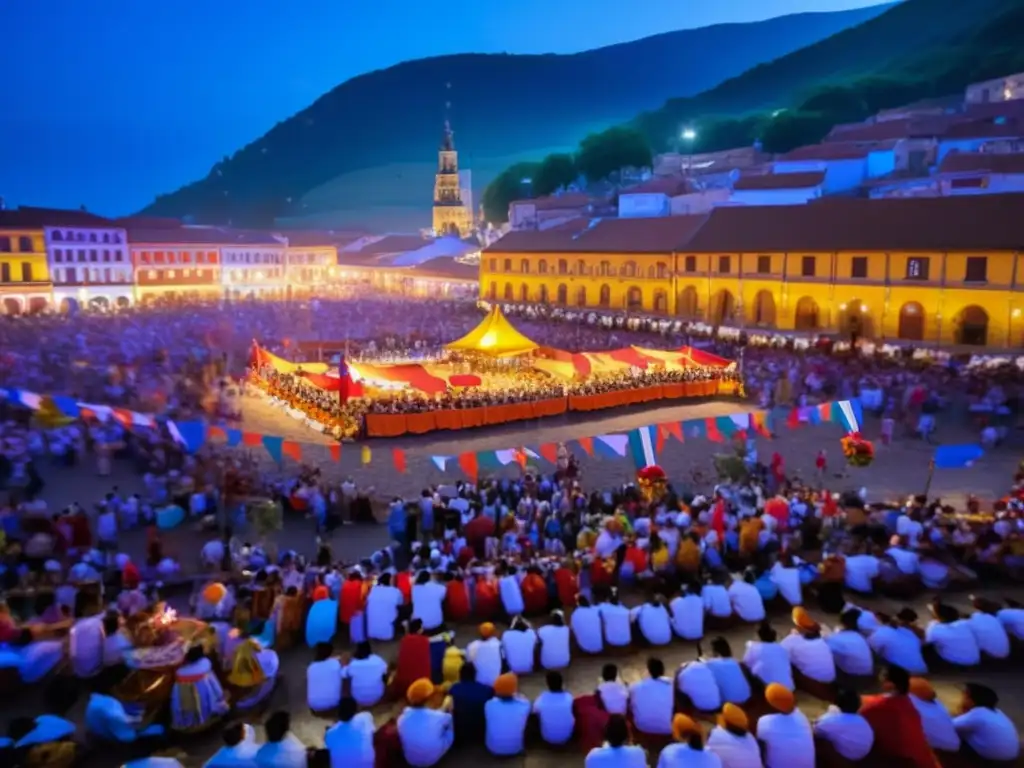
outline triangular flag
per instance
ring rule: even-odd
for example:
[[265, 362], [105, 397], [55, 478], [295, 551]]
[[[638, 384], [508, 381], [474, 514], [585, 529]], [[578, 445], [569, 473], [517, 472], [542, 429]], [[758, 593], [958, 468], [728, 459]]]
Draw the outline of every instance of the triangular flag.
[[242, 443], [243, 437], [242, 431], [237, 429], [230, 428], [225, 430], [227, 446], [230, 447], [235, 447]]
[[117, 423], [126, 428], [130, 428], [132, 424], [132, 412], [126, 409], [114, 408], [112, 411], [112, 416]]
[[[503, 467], [517, 461], [517, 453], [516, 449], [501, 449], [493, 451], [493, 455], [499, 465]], [[483, 457], [478, 455], [478, 459], [482, 465], [484, 464]], [[478, 452], [482, 454], [491, 452]]]
[[771, 413], [766, 411], [755, 411], [750, 414], [751, 418], [751, 427], [760, 435], [767, 438], [771, 438], [772, 434], [770, 425]]
[[660, 454], [663, 446], [669, 437], [673, 437], [680, 442], [684, 442], [684, 437], [681, 422], [676, 421], [662, 423], [657, 425], [657, 439], [656, 452]]
[[340, 443], [336, 443], [329, 446], [329, 450], [330, 456], [332, 461], [336, 463], [340, 462], [342, 450], [342, 447]]
[[832, 402], [826, 402], [818, 405], [817, 409], [820, 419], [820, 423], [829, 423], [836, 420], [833, 412], [840, 410], [832, 408], [835, 404]]
[[434, 464], [438, 469], [439, 471], [444, 472], [446, 471], [447, 462], [452, 457], [446, 456], [432, 456], [431, 459]]
[[404, 451], [398, 448], [392, 449], [392, 457], [395, 468], [400, 474], [404, 474], [406, 471], [406, 457]]
[[43, 397], [35, 393], [23, 390], [14, 390], [17, 395], [17, 400], [26, 407], [32, 410], [37, 410], [41, 409]]
[[[724, 442], [725, 439], [719, 427], [717, 419], [708, 417], [705, 421], [706, 438], [714, 442]], [[733, 423], [726, 417], [729, 425]]]
[[747, 432], [751, 427], [751, 413], [737, 413], [735, 414], [730, 414], [729, 417], [735, 426], [737, 432]]
[[473, 452], [466, 452], [458, 455], [458, 462], [461, 469], [466, 476], [475, 484], [478, 478], [478, 469], [477, 454]]
[[372, 458], [372, 453], [370, 447], [364, 444], [361, 448], [361, 464], [366, 465], [370, 463]]
[[301, 446], [298, 442], [285, 440], [282, 444], [282, 454], [300, 463], [302, 462], [302, 451]]
[[729, 415], [716, 417], [710, 420], [714, 428], [709, 423], [708, 434], [710, 440], [717, 441], [714, 433], [717, 432], [724, 439], [729, 439], [733, 437], [737, 431], [736, 425]]
[[168, 428], [172, 436], [179, 444], [183, 445], [188, 453], [194, 453], [200, 449], [206, 440], [206, 424], [200, 420], [179, 422], [167, 421]]
[[207, 432], [207, 439], [211, 440], [215, 439], [226, 440], [227, 436], [223, 427], [209, 424]]
[[609, 434], [607, 435], [600, 435], [595, 437], [594, 447], [597, 454], [610, 458], [624, 457], [626, 455], [629, 441], [628, 436], [623, 434]]
[[262, 443], [270, 456], [275, 462], [279, 464], [283, 462], [283, 438], [278, 436], [262, 436]]
[[834, 409], [833, 415], [842, 423], [847, 432], [859, 432], [862, 417], [861, 406], [859, 400], [844, 400], [837, 403], [838, 407]]
[[256, 447], [262, 445], [262, 435], [250, 432], [242, 432], [242, 443], [248, 447]]
[[[512, 461], [511, 451], [497, 451], [490, 450], [476, 452], [477, 467], [478, 471], [481, 469], [488, 471], [496, 471], [504, 467]], [[499, 457], [499, 453], [504, 454]]]
[[80, 414], [80, 409], [76, 401], [72, 398], [66, 396], [54, 395], [51, 399], [56, 408], [64, 415], [73, 418], [77, 418]]
[[800, 415], [800, 411], [798, 407], [794, 407], [790, 409], [786, 422], [788, 428], [793, 429], [798, 428], [801, 424]]
[[552, 464], [557, 464], [558, 458], [558, 447], [556, 443], [548, 442], [550, 443], [544, 443], [539, 446], [539, 455]]
[[633, 461], [638, 470], [657, 464], [657, 455], [655, 427], [651, 426], [645, 426], [633, 430], [628, 433], [628, 443]]
[[682, 422], [681, 426], [685, 436], [692, 439], [703, 439], [707, 437], [707, 430], [705, 420], [701, 419], [694, 419]]
[[593, 437], [580, 437], [577, 441], [588, 456], [593, 457], [594, 455]]

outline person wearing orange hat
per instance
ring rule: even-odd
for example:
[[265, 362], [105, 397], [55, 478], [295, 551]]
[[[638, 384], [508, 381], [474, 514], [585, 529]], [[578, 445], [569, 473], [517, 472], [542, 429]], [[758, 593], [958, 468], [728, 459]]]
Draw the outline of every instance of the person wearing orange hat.
[[485, 729], [485, 744], [489, 753], [497, 757], [508, 757], [520, 754], [525, 750], [525, 734], [531, 711], [531, 704], [525, 697], [518, 695], [518, 677], [512, 673], [503, 673], [494, 682], [494, 697], [484, 705]]
[[760, 746], [754, 736], [749, 730], [749, 720], [745, 711], [735, 704], [726, 703], [717, 719], [717, 724], [708, 735], [706, 749], [720, 758], [723, 765], [729, 768], [759, 768], [763, 765]]
[[657, 764], [658, 768], [673, 768], [677, 766], [691, 768], [722, 768], [723, 763], [719, 756], [705, 749], [703, 730], [700, 725], [688, 715], [679, 713], [673, 717], [672, 732], [675, 743], [669, 745], [662, 750]]
[[793, 668], [795, 686], [819, 698], [829, 701], [833, 699], [835, 694], [836, 667], [832, 651], [822, 635], [820, 626], [801, 605], [792, 609], [792, 618], [795, 628], [793, 632], [781, 641], [781, 645], [788, 652]]
[[406, 689], [406, 698], [408, 705], [397, 719], [397, 732], [405, 762], [415, 768], [426, 768], [440, 762], [451, 747], [454, 739], [453, 716], [447, 711], [430, 708], [428, 705], [435, 694], [435, 686], [428, 677], [423, 677], [412, 682]]
[[961, 749], [961, 742], [955, 728], [953, 719], [949, 711], [936, 694], [930, 682], [922, 677], [913, 677], [910, 682], [909, 693], [910, 700], [921, 717], [922, 726], [929, 745], [941, 757], [943, 753], [956, 754]]
[[485, 685], [493, 686], [501, 672], [504, 658], [501, 641], [497, 636], [496, 626], [488, 621], [479, 626], [480, 639], [471, 642], [467, 648], [467, 661], [472, 662], [476, 670], [476, 681]]
[[757, 725], [756, 737], [764, 746], [765, 768], [815, 768], [816, 763], [814, 738], [811, 724], [807, 718], [796, 706], [796, 697], [790, 689], [778, 683], [772, 683], [765, 688], [765, 700], [773, 712], [760, 718]]

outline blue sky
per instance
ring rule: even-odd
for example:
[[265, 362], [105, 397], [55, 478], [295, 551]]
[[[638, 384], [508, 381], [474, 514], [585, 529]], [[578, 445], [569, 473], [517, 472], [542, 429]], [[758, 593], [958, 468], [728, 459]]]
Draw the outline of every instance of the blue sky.
[[724, 22], [757, 20], [793, 12], [837, 10], [880, 4], [883, 0], [410, 0], [173, 0], [3, 0], [0, 4], [0, 83], [0, 194], [9, 203], [88, 208], [109, 215], [125, 214], [148, 204], [156, 193], [169, 191], [206, 174], [210, 166], [352, 76], [410, 59], [460, 52], [572, 52], [673, 30]]

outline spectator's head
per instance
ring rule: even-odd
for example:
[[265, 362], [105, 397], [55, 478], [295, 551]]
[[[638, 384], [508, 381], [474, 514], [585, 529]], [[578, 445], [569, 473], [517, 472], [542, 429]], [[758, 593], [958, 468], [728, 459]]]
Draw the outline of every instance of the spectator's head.
[[895, 665], [890, 665], [883, 674], [883, 681], [886, 687], [901, 695], [907, 695], [910, 690], [910, 676], [906, 669]]
[[841, 712], [849, 714], [853, 714], [859, 711], [861, 704], [861, 696], [857, 691], [850, 689], [840, 689], [837, 694], [835, 703]]
[[461, 666], [459, 674], [460, 681], [465, 683], [474, 682], [476, 678], [477, 671], [474, 662], [467, 661]]
[[732, 653], [731, 646], [725, 638], [720, 635], [712, 640], [710, 647], [715, 656], [722, 658], [732, 658]]
[[562, 674], [557, 671], [553, 670], [546, 673], [546, 681], [549, 691], [556, 693], [561, 693], [564, 689], [564, 683]]
[[227, 747], [235, 747], [243, 741], [245, 737], [245, 724], [241, 722], [234, 722], [227, 725], [222, 733], [222, 737], [224, 742]]
[[355, 699], [350, 696], [341, 698], [339, 705], [338, 712], [338, 717], [341, 722], [348, 722], [358, 713], [358, 705]]
[[283, 740], [290, 730], [290, 714], [286, 711], [277, 711], [269, 716], [264, 726], [267, 739], [268, 742], [277, 743]]
[[862, 613], [859, 609], [852, 608], [842, 612], [840, 616], [840, 625], [845, 630], [857, 631], [860, 617], [861, 617]]
[[327, 642], [321, 642], [316, 644], [314, 651], [315, 661], [320, 662], [328, 659], [332, 656], [333, 648], [331, 644]]
[[104, 615], [102, 625], [106, 637], [111, 637], [118, 632], [120, 625], [120, 617], [117, 611], [113, 610], [108, 610]]
[[357, 644], [354, 651], [354, 659], [368, 659], [372, 654], [371, 644], [367, 641], [362, 641]]
[[609, 745], [616, 748], [623, 746], [627, 743], [629, 734], [628, 727], [626, 720], [622, 715], [616, 714], [610, 715], [605, 728], [605, 738]]
[[995, 691], [987, 686], [977, 683], [969, 682], [965, 686], [962, 698], [963, 709], [967, 711], [976, 707], [980, 708], [993, 709], [997, 707], [999, 699]]
[[774, 643], [777, 639], [777, 633], [767, 620], [761, 623], [758, 627], [757, 634], [760, 641], [768, 643]]
[[601, 676], [603, 682], [614, 682], [618, 677], [618, 670], [616, 664], [608, 663], [604, 665], [603, 664]]
[[651, 678], [660, 678], [664, 676], [665, 668], [663, 661], [657, 658], [648, 658], [647, 665], [647, 669]]
[[720, 727], [733, 734], [741, 737], [746, 735], [749, 729], [749, 720], [744, 710], [735, 704], [729, 703], [725, 703], [723, 707], [718, 719]]

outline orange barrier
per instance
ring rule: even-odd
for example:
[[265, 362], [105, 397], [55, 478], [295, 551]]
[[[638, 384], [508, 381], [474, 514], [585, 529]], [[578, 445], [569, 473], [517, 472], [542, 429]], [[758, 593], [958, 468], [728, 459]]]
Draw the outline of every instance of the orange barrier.
[[365, 415], [367, 437], [392, 437], [408, 434], [422, 434], [436, 430], [458, 430], [561, 415], [568, 411], [585, 412], [664, 400], [705, 397], [721, 394], [735, 394], [737, 387], [736, 383], [712, 380], [674, 383], [588, 395], [572, 395], [567, 398], [554, 398], [531, 402], [462, 409], [403, 414], [382, 414], [372, 413]]

